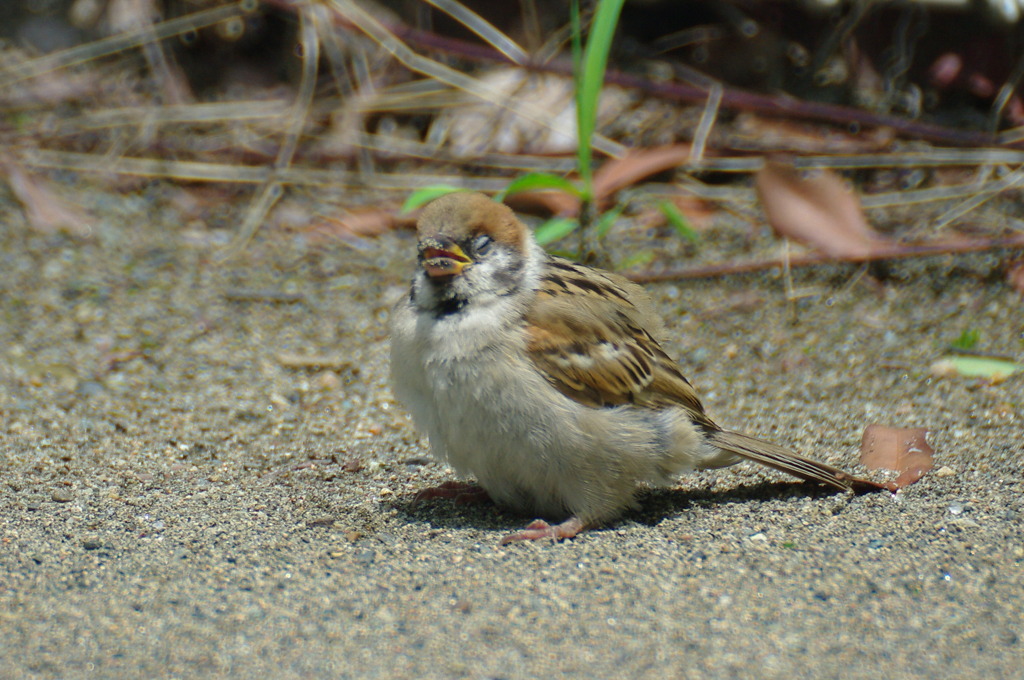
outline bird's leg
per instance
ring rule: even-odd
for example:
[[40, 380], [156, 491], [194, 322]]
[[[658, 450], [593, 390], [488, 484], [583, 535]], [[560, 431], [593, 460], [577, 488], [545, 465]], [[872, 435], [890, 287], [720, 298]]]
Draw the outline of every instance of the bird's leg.
[[431, 487], [418, 492], [413, 499], [413, 503], [417, 503], [438, 498], [453, 499], [456, 505], [466, 505], [486, 502], [490, 500], [488, 493], [478, 483], [450, 481], [435, 487]]
[[502, 538], [500, 544], [505, 545], [514, 542], [528, 540], [536, 540], [548, 538], [557, 540], [573, 538], [587, 527], [581, 520], [574, 516], [561, 523], [553, 526], [540, 519], [536, 520], [520, 531]]

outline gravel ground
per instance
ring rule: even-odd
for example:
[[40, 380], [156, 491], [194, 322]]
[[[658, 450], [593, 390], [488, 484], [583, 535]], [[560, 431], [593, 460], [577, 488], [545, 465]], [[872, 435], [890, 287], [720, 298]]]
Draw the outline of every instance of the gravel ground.
[[799, 273], [800, 300], [790, 305], [775, 274], [651, 286], [668, 319], [671, 351], [680, 357], [716, 420], [856, 471], [860, 435], [869, 423], [929, 427], [938, 469], [904, 491], [845, 498], [748, 465], [681, 478], [678, 488], [641, 493], [639, 508], [615, 524], [566, 542], [498, 546], [498, 538], [530, 521], [492, 508], [410, 503], [417, 490], [452, 477], [430, 455], [387, 389], [385, 319], [412, 264], [411, 236], [388, 235], [362, 249], [264, 236], [225, 266], [207, 261], [219, 234], [155, 222], [145, 201], [118, 201], [107, 209], [92, 242], [28, 234], [16, 208], [3, 206], [0, 323], [0, 677], [158, 677], [509, 678], [554, 676], [685, 678], [1024, 678], [1024, 560], [1021, 420], [1024, 415], [1024, 378], [989, 386], [970, 379], [931, 377], [929, 367], [965, 329], [977, 329], [985, 352], [1024, 356], [1021, 298], [990, 273], [995, 258], [938, 258], [891, 267], [882, 284], [845, 266]]

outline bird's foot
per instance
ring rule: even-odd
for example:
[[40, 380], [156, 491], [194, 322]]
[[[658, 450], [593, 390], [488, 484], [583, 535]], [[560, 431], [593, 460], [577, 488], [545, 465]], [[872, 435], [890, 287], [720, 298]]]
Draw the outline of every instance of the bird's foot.
[[558, 540], [572, 538], [581, 532], [586, 528], [583, 522], [574, 516], [557, 525], [551, 525], [540, 519], [536, 520], [520, 531], [502, 538], [500, 544], [505, 545], [513, 542], [530, 540], [551, 539]]

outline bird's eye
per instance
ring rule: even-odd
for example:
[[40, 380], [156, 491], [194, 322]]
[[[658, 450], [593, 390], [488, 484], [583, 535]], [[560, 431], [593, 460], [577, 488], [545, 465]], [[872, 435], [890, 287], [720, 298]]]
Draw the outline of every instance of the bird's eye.
[[489, 235], [481, 234], [474, 239], [473, 246], [476, 253], [482, 254], [488, 251], [494, 240]]

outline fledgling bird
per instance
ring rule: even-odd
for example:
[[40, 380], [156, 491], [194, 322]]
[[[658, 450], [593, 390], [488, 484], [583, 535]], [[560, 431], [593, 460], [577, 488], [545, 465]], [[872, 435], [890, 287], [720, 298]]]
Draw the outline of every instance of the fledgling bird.
[[659, 343], [664, 328], [644, 289], [620, 276], [546, 254], [510, 208], [481, 194], [458, 192], [436, 199], [423, 210], [418, 222], [418, 266], [409, 293], [398, 302], [391, 315], [391, 371], [395, 394], [411, 412], [417, 427], [428, 435], [433, 454], [479, 484], [448, 484], [422, 493], [428, 497], [486, 493], [497, 504], [522, 513], [563, 521], [553, 526], [540, 519], [502, 541], [573, 537], [582, 530], [612, 520], [631, 504], [639, 484], [670, 485], [682, 471], [728, 466], [746, 459], [843, 490], [867, 490], [881, 487], [768, 442], [718, 427], [707, 415], [694, 389]]

